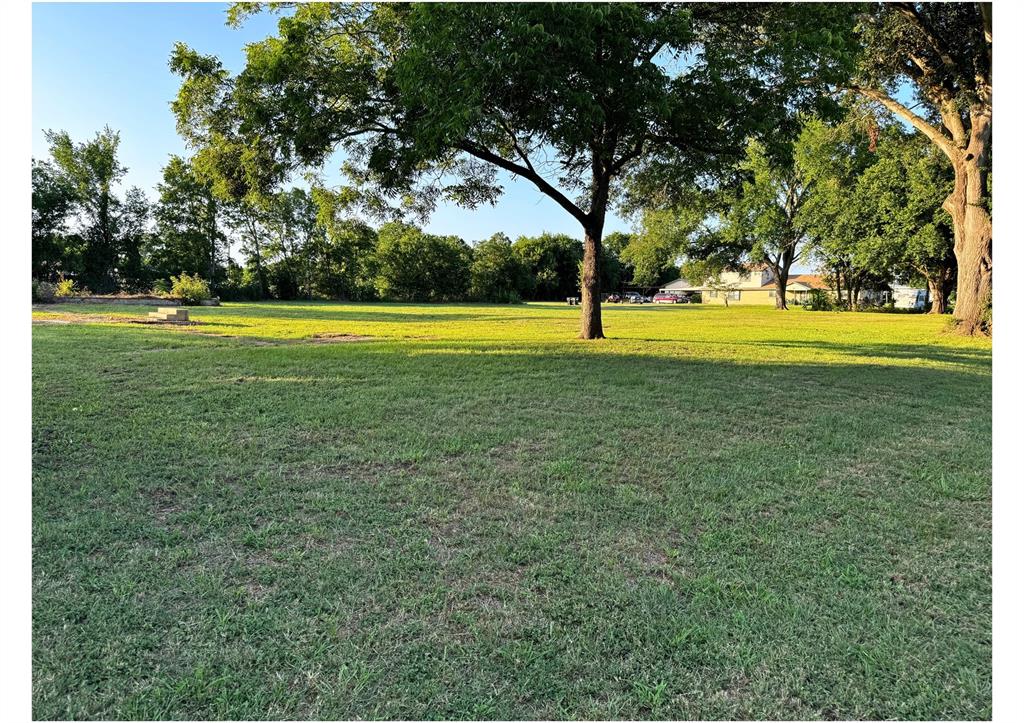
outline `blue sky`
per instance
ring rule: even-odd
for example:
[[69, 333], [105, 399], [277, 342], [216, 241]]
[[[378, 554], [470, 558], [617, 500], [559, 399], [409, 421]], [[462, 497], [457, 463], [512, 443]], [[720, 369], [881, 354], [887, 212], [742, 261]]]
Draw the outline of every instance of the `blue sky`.
[[[32, 83], [33, 155], [42, 159], [48, 155], [43, 129], [66, 129], [75, 140], [85, 140], [107, 125], [121, 132], [120, 159], [129, 168], [124, 184], [141, 186], [151, 197], [169, 155], [187, 152], [177, 133], [169, 104], [176, 94], [180, 80], [169, 71], [167, 63], [174, 42], [182, 41], [204, 54], [216, 54], [233, 73], [244, 64], [243, 46], [274, 33], [276, 18], [266, 14], [250, 18], [240, 30], [226, 27], [224, 3], [73, 3], [33, 5]], [[472, 211], [448, 205], [439, 207], [426, 226], [431, 232], [457, 235], [469, 241], [479, 241], [501, 230], [512, 237], [538, 234], [545, 231], [582, 235], [578, 224], [557, 205], [526, 182], [505, 175], [502, 182], [506, 192], [495, 207], [485, 206]], [[629, 222], [612, 215], [605, 231], [628, 230]]]

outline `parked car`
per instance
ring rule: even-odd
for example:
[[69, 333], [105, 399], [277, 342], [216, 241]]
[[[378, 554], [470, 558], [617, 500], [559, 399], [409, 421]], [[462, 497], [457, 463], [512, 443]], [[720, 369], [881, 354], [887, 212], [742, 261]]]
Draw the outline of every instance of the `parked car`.
[[670, 293], [658, 293], [653, 296], [652, 302], [656, 304], [672, 304], [681, 303], [681, 297]]
[[645, 298], [639, 294], [634, 292], [626, 294], [624, 298], [627, 303], [634, 304], [641, 304], [645, 303]]
[[619, 303], [622, 301], [622, 297], [618, 294], [611, 294], [607, 297], [606, 301], [610, 303]]

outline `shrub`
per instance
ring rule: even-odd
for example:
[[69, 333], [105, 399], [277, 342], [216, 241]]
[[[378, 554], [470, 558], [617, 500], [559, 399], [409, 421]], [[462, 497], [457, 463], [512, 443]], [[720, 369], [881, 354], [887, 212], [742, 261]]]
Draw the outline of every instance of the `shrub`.
[[54, 285], [48, 282], [32, 279], [32, 299], [33, 303], [52, 303], [56, 295], [56, 289]]
[[197, 304], [202, 301], [211, 298], [210, 288], [206, 281], [197, 275], [193, 276], [183, 273], [177, 277], [171, 276], [171, 285], [170, 296], [179, 300], [184, 304], [189, 305]]
[[523, 304], [523, 299], [517, 290], [505, 290], [496, 292], [493, 295], [493, 303], [506, 304], [514, 305], [515, 304]]
[[838, 310], [838, 306], [832, 299], [829, 293], [822, 289], [812, 289], [809, 294], [809, 298], [804, 305], [804, 310], [815, 311], [827, 311]]
[[79, 291], [74, 280], [61, 277], [55, 287], [55, 295], [59, 297], [67, 297], [74, 296], [79, 293]]
[[170, 282], [166, 279], [158, 279], [153, 285], [151, 293], [156, 296], [166, 296], [170, 294], [171, 287]]

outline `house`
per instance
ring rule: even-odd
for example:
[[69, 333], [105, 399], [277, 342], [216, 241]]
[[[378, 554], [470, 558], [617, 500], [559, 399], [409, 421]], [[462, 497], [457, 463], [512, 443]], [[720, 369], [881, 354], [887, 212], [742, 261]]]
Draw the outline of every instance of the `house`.
[[[693, 285], [686, 279], [679, 279], [662, 287], [659, 291], [663, 293], [684, 293], [699, 292], [704, 303], [734, 304], [775, 306], [776, 302], [776, 292], [774, 276], [771, 270], [765, 267], [753, 267], [747, 270], [723, 272], [715, 284]], [[787, 303], [799, 305], [808, 302], [812, 290], [817, 289], [828, 291], [829, 287], [821, 276], [809, 274], [790, 275], [787, 286]]]

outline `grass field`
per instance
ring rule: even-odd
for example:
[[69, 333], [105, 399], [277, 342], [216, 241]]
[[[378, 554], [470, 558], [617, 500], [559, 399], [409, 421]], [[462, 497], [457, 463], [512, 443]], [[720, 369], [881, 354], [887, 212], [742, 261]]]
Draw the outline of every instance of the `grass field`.
[[578, 311], [558, 304], [429, 306], [267, 303], [192, 309], [200, 324], [184, 329], [126, 323], [149, 309], [68, 305], [33, 310], [34, 710], [36, 718], [575, 718], [986, 718], [991, 716], [991, 344], [948, 334], [940, 317], [709, 307], [612, 307], [605, 311], [606, 341], [577, 342]]

